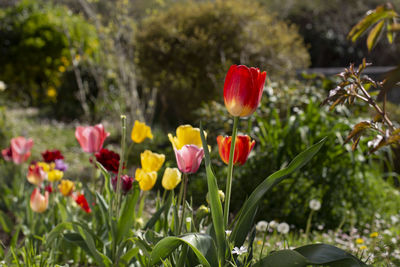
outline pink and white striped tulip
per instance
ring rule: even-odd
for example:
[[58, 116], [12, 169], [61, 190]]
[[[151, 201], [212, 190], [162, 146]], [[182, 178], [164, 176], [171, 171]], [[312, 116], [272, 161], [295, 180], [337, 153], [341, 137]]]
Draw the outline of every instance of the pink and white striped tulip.
[[83, 151], [89, 153], [94, 153], [100, 151], [106, 138], [111, 134], [107, 132], [106, 132], [103, 125], [102, 124], [98, 124], [94, 126], [84, 126], [86, 127], [79, 126], [77, 127], [75, 132], [75, 136], [79, 143]]
[[44, 196], [41, 194], [38, 188], [35, 188], [32, 193], [30, 199], [30, 206], [33, 211], [38, 213], [42, 213], [46, 210], [48, 206], [49, 193], [47, 190], [44, 195]]
[[201, 163], [204, 156], [204, 153], [203, 148], [199, 148], [198, 146], [189, 144], [190, 145], [185, 145], [180, 149], [179, 150], [175, 148], [174, 149], [178, 167], [181, 172], [186, 173], [196, 173], [199, 168]]

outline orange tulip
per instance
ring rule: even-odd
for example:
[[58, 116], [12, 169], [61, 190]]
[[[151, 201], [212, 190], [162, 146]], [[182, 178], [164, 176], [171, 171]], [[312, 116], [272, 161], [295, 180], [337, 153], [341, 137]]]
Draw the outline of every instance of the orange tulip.
[[[247, 160], [249, 154], [255, 145], [255, 140], [251, 141], [250, 137], [246, 135], [238, 135], [236, 138], [235, 146], [233, 163], [237, 165], [243, 165]], [[224, 163], [228, 164], [229, 160], [231, 141], [232, 137], [228, 136], [224, 137], [220, 135], [217, 138], [218, 147], [220, 156]]]
[[261, 99], [263, 89], [266, 77], [266, 71], [262, 72], [257, 68], [249, 67], [242, 65], [232, 65], [229, 70], [226, 76], [224, 86], [224, 100], [226, 108], [231, 115], [243, 117], [251, 115], [257, 108]]

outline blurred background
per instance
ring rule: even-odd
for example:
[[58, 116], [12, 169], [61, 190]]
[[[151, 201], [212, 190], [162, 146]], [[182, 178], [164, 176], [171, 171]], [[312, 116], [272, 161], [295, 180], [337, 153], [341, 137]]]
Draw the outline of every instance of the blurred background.
[[[224, 108], [222, 95], [225, 74], [231, 64], [254, 66], [267, 71], [267, 83], [261, 105], [255, 116], [241, 121], [240, 132], [250, 134], [257, 144], [246, 165], [235, 170], [232, 207], [235, 212], [256, 186], [271, 173], [286, 165], [297, 154], [308, 146], [328, 135], [328, 140], [323, 149], [311, 163], [285, 183], [275, 188], [260, 208], [259, 219], [284, 221], [304, 230], [307, 218], [305, 212], [311, 199], [319, 199], [323, 205], [321, 211], [315, 214], [318, 224], [328, 228], [347, 227], [369, 223], [377, 213], [389, 217], [400, 212], [398, 151], [386, 148], [372, 155], [365, 153], [368, 140], [364, 140], [356, 151], [351, 152], [351, 145], [344, 145], [344, 140], [353, 125], [369, 114], [365, 105], [356, 105], [349, 111], [345, 106], [333, 112], [319, 105], [338, 81], [334, 75], [353, 62], [359, 64], [365, 56], [376, 68], [368, 74], [381, 79], [382, 74], [400, 61], [400, 42], [390, 44], [383, 38], [370, 54], [363, 38], [354, 43], [347, 39], [348, 32], [367, 12], [383, 2], [378, 0], [302, 0], [242, 0], [211, 1], [161, 0], [28, 0], [24, 1], [2, 0], [0, 6], [0, 147], [5, 148], [12, 137], [20, 135], [32, 137], [35, 142], [33, 158], [46, 149], [61, 149], [71, 167], [68, 176], [72, 179], [88, 179], [90, 170], [89, 162], [80, 151], [74, 136], [75, 125], [102, 123], [111, 134], [105, 145], [118, 151], [120, 132], [119, 115], [127, 114], [130, 128], [135, 120], [144, 121], [152, 126], [155, 137], [151, 142], [135, 146], [129, 155], [131, 163], [138, 164], [140, 152], [147, 148], [167, 155], [166, 166], [176, 166], [171, 146], [166, 135], [181, 124], [199, 125], [201, 119], [205, 124], [215, 166], [223, 167], [216, 146], [216, 135], [230, 133], [231, 119]], [[205, 172], [200, 172], [190, 178], [190, 194], [196, 207], [204, 203], [206, 191]], [[400, 122], [400, 111], [395, 92], [387, 108], [394, 121]], [[224, 188], [225, 168], [216, 168], [221, 187]], [[398, 8], [400, 0], [392, 0], [393, 5]]]

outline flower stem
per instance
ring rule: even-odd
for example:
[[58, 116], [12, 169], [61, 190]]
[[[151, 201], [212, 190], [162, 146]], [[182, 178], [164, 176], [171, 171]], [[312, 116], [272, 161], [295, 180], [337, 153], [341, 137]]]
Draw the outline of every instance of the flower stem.
[[311, 226], [312, 218], [314, 211], [315, 210], [311, 210], [310, 214], [307, 221], [305, 236], [306, 236], [306, 240], [308, 240], [308, 238]]
[[181, 220], [179, 228], [179, 233], [181, 232], [182, 228], [182, 227], [184, 223], [186, 200], [187, 188], [188, 178], [186, 173], [183, 174], [184, 180], [184, 187], [182, 203], [182, 213]]
[[228, 171], [226, 185], [225, 199], [224, 214], [224, 222], [226, 228], [228, 224], [229, 212], [230, 201], [231, 193], [232, 182], [233, 170], [233, 164], [235, 145], [237, 132], [239, 117], [234, 117], [234, 121], [231, 140], [230, 154], [229, 157]]
[[117, 200], [116, 205], [116, 219], [117, 217], [118, 219], [121, 202], [121, 176], [124, 160], [124, 155], [126, 143], [126, 117], [125, 115], [121, 115], [122, 132], [121, 147], [121, 153], [118, 171], [117, 178], [116, 196]]

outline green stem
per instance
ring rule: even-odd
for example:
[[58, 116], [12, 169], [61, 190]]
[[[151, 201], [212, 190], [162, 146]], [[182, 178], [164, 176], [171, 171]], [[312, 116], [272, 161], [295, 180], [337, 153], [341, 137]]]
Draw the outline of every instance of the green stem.
[[184, 180], [184, 189], [182, 203], [182, 208], [181, 221], [179, 227], [179, 231], [178, 233], [180, 234], [182, 230], [182, 227], [184, 223], [185, 211], [186, 204], [186, 200], [187, 188], [188, 178], [186, 173], [183, 174]]
[[239, 117], [234, 117], [234, 122], [233, 126], [231, 143], [229, 159], [228, 170], [226, 185], [225, 199], [224, 214], [224, 224], [226, 228], [228, 224], [229, 213], [229, 210], [231, 194], [232, 181], [233, 171], [233, 164], [234, 154], [236, 139], [238, 125]]
[[126, 117], [125, 115], [121, 115], [122, 132], [121, 147], [121, 153], [117, 178], [117, 186], [116, 195], [117, 199], [116, 206], [116, 213], [115, 215], [117, 219], [119, 217], [119, 213], [121, 202], [121, 175], [124, 161], [126, 141]]
[[308, 236], [310, 231], [311, 226], [312, 218], [314, 211], [315, 210], [311, 210], [310, 214], [307, 221], [305, 236], [306, 236], [306, 240], [308, 240]]

